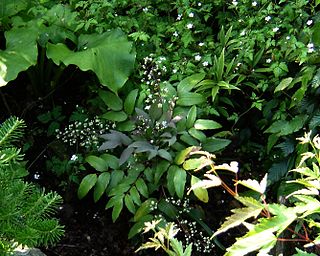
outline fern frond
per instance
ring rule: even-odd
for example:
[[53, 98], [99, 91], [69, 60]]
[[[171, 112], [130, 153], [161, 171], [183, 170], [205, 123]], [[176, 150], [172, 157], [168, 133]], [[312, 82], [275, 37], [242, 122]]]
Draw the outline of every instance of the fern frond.
[[0, 149], [4, 148], [21, 139], [23, 135], [23, 131], [26, 126], [24, 121], [19, 119], [16, 117], [10, 117], [0, 125]]
[[20, 161], [24, 158], [23, 157], [20, 153], [20, 149], [14, 148], [6, 148], [2, 150], [0, 150], [0, 165], [2, 164], [6, 164], [10, 161], [14, 160], [16, 161]]

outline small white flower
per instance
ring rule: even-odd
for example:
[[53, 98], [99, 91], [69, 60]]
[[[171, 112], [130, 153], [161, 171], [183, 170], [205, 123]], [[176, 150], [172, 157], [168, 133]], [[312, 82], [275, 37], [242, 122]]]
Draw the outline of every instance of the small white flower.
[[255, 1], [253, 1], [252, 4], [253, 7], [256, 7], [258, 3]]
[[200, 55], [196, 55], [195, 58], [196, 61], [200, 61], [201, 60], [201, 56]]
[[158, 103], [157, 105], [159, 109], [160, 108], [162, 107], [162, 103]]
[[40, 178], [40, 175], [37, 173], [34, 174], [34, 179], [37, 180], [41, 179]]
[[266, 60], [266, 63], [271, 63], [272, 60], [269, 58]]
[[78, 158], [78, 156], [74, 154], [73, 154], [70, 159], [72, 161], [76, 161]]
[[146, 12], [144, 13], [148, 12], [148, 8], [146, 6], [144, 9], [143, 7], [143, 12]]
[[292, 37], [288, 36], [287, 35], [286, 40], [290, 40], [290, 38]]
[[204, 46], [204, 44], [205, 43], [201, 42], [198, 44], [200, 47]]
[[176, 71], [178, 70], [174, 69], [172, 71], [174, 74], [178, 72]]
[[187, 24], [187, 28], [190, 29], [194, 28], [193, 27], [193, 25], [194, 24], [191, 23]]
[[274, 27], [272, 31], [275, 32], [279, 31], [279, 27], [275, 27], [275, 29]]
[[176, 30], [173, 34], [173, 36], [178, 37], [178, 35], [179, 35], [177, 31]]
[[314, 52], [314, 44], [312, 43], [310, 43], [307, 45], [308, 49], [308, 53], [310, 53]]
[[180, 19], [181, 21], [182, 15], [183, 14], [178, 14], [177, 18], [175, 19], [179, 21]]
[[144, 106], [146, 107], [143, 109], [148, 110], [152, 107], [150, 105], [146, 105], [148, 106]]
[[202, 4], [201, 2], [198, 2], [198, 5], [199, 7], [203, 5]]
[[205, 67], [209, 65], [208, 61], [205, 61], [201, 64]]
[[236, 6], [238, 3], [236, 0], [233, 0], [232, 3], [232, 4]]
[[189, 12], [189, 17], [192, 18], [194, 17], [194, 13], [192, 11], [190, 14]]
[[266, 16], [265, 19], [265, 21], [269, 22], [271, 20], [271, 16]]
[[307, 23], [308, 27], [309, 26], [313, 23], [313, 20], [308, 20]]

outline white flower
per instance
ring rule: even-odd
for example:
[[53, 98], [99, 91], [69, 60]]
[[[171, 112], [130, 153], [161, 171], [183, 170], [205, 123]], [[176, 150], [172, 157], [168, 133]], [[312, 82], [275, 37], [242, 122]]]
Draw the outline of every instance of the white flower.
[[176, 30], [173, 34], [173, 36], [178, 37], [178, 35], [179, 35], [177, 31]]
[[199, 7], [203, 5], [202, 4], [201, 2], [198, 2], [198, 5]]
[[252, 1], [252, 6], [255, 7], [256, 7], [258, 3], [255, 1], [253, 3]]
[[194, 24], [191, 23], [187, 24], [187, 28], [190, 29], [194, 28], [193, 27], [193, 25]]
[[73, 154], [70, 159], [72, 161], [76, 161], [78, 158], [78, 156], [74, 154]]
[[244, 36], [245, 34], [245, 30], [243, 30], [240, 34], [240, 36]]
[[313, 20], [308, 20], [307, 23], [308, 27], [309, 26], [313, 23]]
[[174, 69], [172, 71], [174, 74], [178, 72], [176, 71], [178, 70]]
[[271, 63], [272, 60], [269, 58], [266, 60], [266, 63]]
[[266, 16], [265, 19], [265, 21], [269, 22], [271, 20], [271, 16]]
[[287, 35], [286, 40], [290, 40], [290, 36], [288, 36]]
[[209, 65], [208, 61], [205, 61], [201, 64], [205, 67]]
[[236, 6], [238, 3], [237, 1], [233, 0], [232, 3], [232, 4]]
[[319, 138], [318, 133], [313, 139], [312, 141], [314, 145], [317, 149], [320, 149], [320, 136]]
[[205, 43], [201, 42], [198, 44], [200, 47], [204, 46], [204, 44]]
[[196, 55], [195, 58], [196, 61], [200, 61], [201, 60], [201, 56], [200, 55]]
[[148, 106], [144, 106], [146, 107], [143, 109], [148, 110], [152, 107], [150, 105], [146, 105]]
[[177, 19], [178, 21], [181, 20], [182, 16], [182, 14], [178, 14], [176, 21]]
[[146, 6], [144, 9], [143, 7], [143, 12], [148, 12], [148, 8]]
[[279, 31], [279, 27], [275, 27], [275, 29], [274, 27], [272, 31], [275, 32]]
[[308, 53], [310, 53], [314, 52], [314, 44], [312, 43], [310, 43], [307, 45], [308, 49]]
[[37, 173], [34, 174], [34, 179], [36, 180], [40, 179], [40, 175]]
[[190, 14], [189, 12], [189, 17], [192, 18], [194, 17], [194, 13], [192, 11]]

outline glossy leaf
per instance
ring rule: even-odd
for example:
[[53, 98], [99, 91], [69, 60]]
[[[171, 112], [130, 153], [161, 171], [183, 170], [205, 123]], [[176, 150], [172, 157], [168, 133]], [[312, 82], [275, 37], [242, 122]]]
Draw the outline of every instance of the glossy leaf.
[[124, 102], [124, 111], [129, 115], [131, 115], [133, 113], [135, 106], [136, 101], [138, 94], [138, 89], [135, 89], [131, 91], [126, 98]]
[[211, 152], [216, 152], [222, 150], [228, 146], [231, 142], [231, 140], [218, 138], [213, 138], [213, 137], [208, 139], [203, 143], [202, 147], [204, 151], [205, 150]]
[[100, 174], [96, 182], [94, 189], [94, 201], [97, 202], [101, 197], [105, 191], [109, 183], [110, 179], [110, 173], [106, 172]]
[[184, 194], [185, 187], [187, 174], [186, 171], [181, 168], [180, 168], [177, 166], [173, 167], [175, 168], [174, 179], [173, 177], [174, 186], [177, 196], [181, 199], [183, 198]]
[[148, 214], [152, 211], [153, 207], [153, 205], [157, 203], [157, 202], [154, 198], [150, 198], [141, 204], [141, 205], [137, 210], [133, 218], [133, 219], [135, 222], [139, 221], [142, 217]]
[[177, 105], [184, 106], [191, 106], [201, 104], [207, 101], [206, 100], [206, 99], [202, 94], [193, 92], [186, 92], [179, 96], [179, 97], [177, 101]]
[[122, 110], [123, 106], [123, 103], [120, 97], [113, 93], [108, 91], [100, 90], [99, 91], [99, 96], [103, 101], [111, 110], [118, 111]]
[[81, 199], [88, 194], [88, 193], [93, 187], [96, 184], [97, 180], [97, 175], [95, 174], [89, 174], [83, 178], [79, 186], [78, 191], [78, 195], [79, 199]]
[[166, 171], [167, 171], [169, 166], [170, 166], [170, 163], [167, 161], [163, 160], [159, 162], [156, 166], [156, 167], [154, 175], [154, 183], [157, 184], [159, 183], [161, 178]]
[[142, 205], [141, 204], [140, 194], [139, 193], [136, 187], [134, 186], [133, 185], [129, 191], [131, 197], [134, 203], [138, 206]]
[[100, 172], [103, 172], [107, 170], [108, 168], [108, 163], [102, 158], [92, 155], [89, 156], [85, 158], [85, 160], [88, 163], [96, 170]]
[[85, 45], [85, 47], [80, 48], [81, 50], [77, 52], [72, 51], [64, 44], [59, 43], [55, 44], [48, 43], [47, 48], [47, 57], [53, 60], [55, 64], [59, 65], [62, 61], [66, 66], [73, 64], [79, 67], [82, 71], [86, 71], [90, 70], [95, 72], [101, 83], [115, 93], [122, 87], [127, 80], [129, 75], [133, 69], [135, 57], [135, 53], [132, 52], [132, 43], [130, 43], [124, 33], [119, 30], [114, 30], [99, 34], [81, 34], [78, 39], [78, 45]]
[[6, 50], [0, 50], [0, 87], [6, 85], [10, 81], [15, 80], [19, 73], [26, 70], [31, 66], [35, 65], [37, 62], [38, 51], [36, 39], [38, 35], [38, 32], [36, 26], [32, 27], [28, 28], [29, 27], [21, 28], [14, 28], [9, 31], [5, 32], [6, 44]]
[[194, 125], [195, 129], [201, 130], [216, 129], [223, 127], [218, 123], [212, 120], [203, 119], [199, 119], [197, 120], [196, 121]]
[[188, 129], [192, 127], [193, 127], [194, 124], [196, 120], [197, 114], [197, 108], [195, 105], [191, 107], [187, 115], [186, 124], [186, 128]]
[[136, 210], [135, 206], [133, 202], [133, 198], [132, 200], [131, 195], [127, 194], [126, 193], [124, 200], [126, 206], [129, 211], [133, 214], [135, 214]]
[[142, 195], [146, 198], [148, 198], [149, 193], [148, 192], [148, 188], [145, 182], [142, 178], [140, 178], [136, 181], [136, 185], [135, 183], [137, 189], [141, 195]]
[[107, 112], [101, 116], [102, 118], [115, 122], [122, 122], [126, 120], [127, 120], [127, 114], [123, 111], [111, 111]]
[[179, 96], [181, 96], [186, 93], [191, 91], [200, 81], [204, 79], [205, 75], [204, 73], [198, 73], [200, 74], [195, 74], [184, 79], [177, 85], [177, 91]]

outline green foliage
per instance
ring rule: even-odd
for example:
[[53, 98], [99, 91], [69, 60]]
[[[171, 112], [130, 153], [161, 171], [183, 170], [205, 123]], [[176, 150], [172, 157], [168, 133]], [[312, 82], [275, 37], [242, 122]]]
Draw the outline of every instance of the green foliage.
[[0, 125], [0, 153], [1, 157], [0, 168], [0, 186], [1, 184], [0, 197], [1, 204], [0, 213], [0, 232], [1, 242], [0, 251], [2, 255], [10, 252], [16, 247], [20, 245], [32, 247], [41, 245], [48, 246], [58, 241], [64, 233], [63, 228], [56, 219], [51, 217], [62, 202], [62, 198], [57, 193], [53, 192], [46, 193], [38, 188], [33, 184], [22, 181], [28, 173], [22, 161], [23, 156], [19, 154], [20, 150], [13, 145], [21, 139], [25, 125], [23, 121], [15, 117], [11, 117]]

